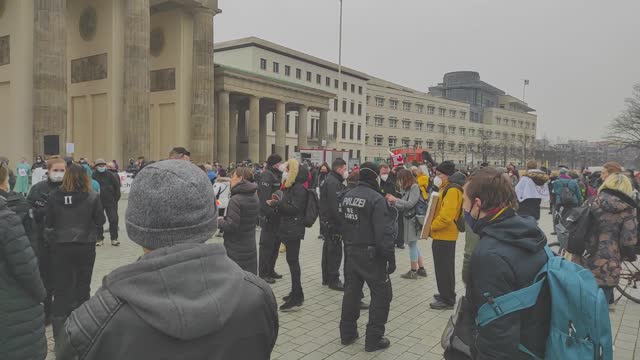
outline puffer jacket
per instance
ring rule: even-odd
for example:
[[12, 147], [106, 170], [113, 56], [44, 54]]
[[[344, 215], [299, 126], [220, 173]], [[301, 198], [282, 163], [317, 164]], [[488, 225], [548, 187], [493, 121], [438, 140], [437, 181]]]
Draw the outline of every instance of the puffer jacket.
[[306, 167], [300, 164], [294, 159], [289, 159], [289, 176], [284, 184], [283, 198], [276, 203], [276, 212], [280, 217], [280, 223], [278, 229], [278, 235], [283, 239], [303, 239], [305, 235], [305, 226], [303, 222], [303, 218], [307, 203], [307, 190], [304, 185], [308, 178], [308, 171]]
[[47, 179], [32, 186], [28, 195], [27, 200], [31, 207], [33, 217], [32, 222], [32, 226], [31, 241], [35, 251], [38, 256], [44, 255], [48, 252], [46, 241], [43, 234], [46, 222], [45, 220], [49, 198], [50, 194], [59, 187], [60, 183], [55, 183]]
[[103, 226], [106, 220], [99, 194], [95, 192], [81, 193], [66, 193], [59, 189], [51, 193], [47, 206], [46, 223], [46, 228], [51, 230], [46, 231], [49, 241], [56, 243], [95, 243], [97, 239], [97, 226]]
[[93, 297], [78, 308], [67, 319], [61, 342], [59, 360], [137, 360], [150, 359], [211, 360], [246, 359], [265, 360], [269, 359], [278, 334], [278, 318], [275, 298], [271, 289], [263, 280], [243, 270], [227, 256], [223, 245], [186, 243], [158, 249], [144, 255], [137, 261], [114, 270], [104, 278], [102, 286]]
[[637, 229], [636, 204], [633, 199], [621, 192], [604, 188], [593, 201], [591, 208], [595, 219], [597, 218], [596, 229], [589, 240], [588, 247], [594, 253], [586, 259], [586, 265], [592, 272], [599, 286], [606, 286], [610, 287], [618, 285], [621, 268], [621, 254], [625, 249], [619, 247], [630, 248], [636, 245], [638, 240]]
[[14, 192], [6, 192], [0, 189], [0, 195], [6, 199], [8, 208], [15, 213], [20, 219], [23, 225], [25, 233], [29, 239], [35, 253], [37, 247], [31, 235], [32, 233], [32, 220], [29, 214], [30, 204], [22, 194]]
[[461, 210], [463, 198], [462, 193], [458, 188], [449, 187], [451, 183], [447, 181], [442, 186], [440, 190], [440, 194], [444, 194], [446, 190], [446, 196], [440, 198], [437, 204], [433, 221], [432, 221], [430, 237], [435, 240], [442, 240], [455, 241], [458, 239], [459, 233], [456, 223]]
[[244, 270], [256, 274], [257, 268], [256, 227], [259, 209], [259, 202], [257, 194], [257, 184], [243, 180], [231, 189], [231, 197], [227, 209], [225, 218], [218, 224], [219, 228], [223, 233], [224, 245], [227, 251], [227, 255]]
[[47, 351], [44, 322], [44, 310], [41, 303], [45, 297], [46, 293], [38, 271], [38, 263], [33, 250], [25, 234], [21, 219], [8, 207], [6, 198], [0, 195], [0, 323], [0, 359], [13, 360], [22, 360], [45, 359]]

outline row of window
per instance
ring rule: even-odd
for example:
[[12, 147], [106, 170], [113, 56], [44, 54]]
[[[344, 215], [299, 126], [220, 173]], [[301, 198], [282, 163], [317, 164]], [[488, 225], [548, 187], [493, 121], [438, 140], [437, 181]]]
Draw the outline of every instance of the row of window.
[[[402, 138], [398, 143], [398, 138], [394, 136], [389, 136], [387, 139], [387, 145], [384, 144], [384, 137], [381, 135], [373, 135], [373, 143], [370, 143], [370, 138], [368, 134], [365, 137], [365, 145], [381, 146], [396, 147], [400, 146], [405, 147], [410, 147], [425, 148], [431, 150], [443, 150], [463, 152], [471, 152], [482, 151], [483, 145], [469, 144], [449, 142], [442, 140], [437, 141], [431, 140], [414, 139], [412, 144], [412, 140], [408, 138]], [[484, 151], [489, 152], [494, 150], [499, 151], [504, 151], [504, 146], [498, 145], [484, 144]], [[523, 150], [523, 147], [517, 147], [512, 145], [506, 148], [507, 152], [514, 153]]]
[[[355, 101], [350, 101], [350, 103], [343, 99], [342, 104], [342, 112], [346, 114], [347, 113], [349, 113], [353, 115], [356, 113], [356, 106]], [[360, 116], [362, 115], [362, 104], [358, 102], [357, 107], [357, 115]], [[334, 99], [333, 110], [338, 113], [338, 99]]]
[[[362, 137], [362, 125], [357, 125], [357, 130], [354, 124], [349, 124], [348, 133], [347, 132], [347, 123], [343, 122], [341, 128], [341, 139], [346, 140], [346, 139], [353, 140], [361, 141]], [[333, 133], [337, 140], [338, 136], [338, 122], [333, 122]], [[356, 131], [354, 137], [354, 130]]]
[[[352, 83], [350, 84], [343, 80], [343, 91], [350, 91], [352, 93], [356, 93], [356, 87], [358, 94], [363, 95], [363, 87]], [[333, 81], [333, 87], [338, 90], [339, 86], [339, 79], [332, 79], [328, 76], [324, 77], [324, 82], [326, 87], [331, 87]], [[272, 69], [273, 73], [280, 74], [280, 63], [273, 61], [272, 64]], [[260, 69], [267, 71], [268, 65], [267, 59], [261, 58], [260, 61]], [[303, 70], [299, 68], [295, 68], [295, 79], [302, 80]], [[288, 77], [291, 76], [291, 71], [292, 69], [290, 65], [284, 65], [284, 75]], [[323, 82], [323, 76], [320, 74], [315, 74], [315, 83], [321, 85]], [[313, 73], [310, 71], [306, 71], [306, 82], [313, 82]]]
[[[426, 109], [426, 113], [430, 115], [435, 115], [437, 110], [437, 115], [444, 117], [446, 116], [454, 118], [466, 119], [467, 113], [466, 111], [460, 111], [453, 109], [448, 109], [441, 107], [436, 108], [436, 106], [432, 105], [427, 105]], [[402, 101], [402, 110], [404, 111], [411, 112], [414, 108], [416, 113], [425, 113], [425, 108], [424, 104], [418, 103], [414, 104], [408, 101]], [[381, 96], [375, 96], [375, 105], [378, 107], [384, 107], [386, 102], [385, 98]], [[395, 110], [399, 109], [399, 105], [400, 101], [396, 99], [389, 99], [388, 103], [390, 108]], [[370, 97], [368, 94], [367, 99], [367, 103], [369, 105]]]
[[527, 121], [511, 119], [506, 118], [496, 117], [496, 125], [500, 125], [530, 129], [534, 129], [536, 128], [535, 121], [531, 122]]

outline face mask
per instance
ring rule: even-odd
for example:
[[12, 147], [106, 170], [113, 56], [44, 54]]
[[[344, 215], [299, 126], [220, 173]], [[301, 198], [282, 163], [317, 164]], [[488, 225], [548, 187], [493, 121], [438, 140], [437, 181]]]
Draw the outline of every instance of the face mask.
[[50, 173], [49, 178], [50, 180], [55, 183], [59, 183], [62, 182], [64, 176], [64, 172], [55, 172], [51, 174]]
[[347, 170], [345, 170], [342, 174], [343, 179], [345, 180], [348, 178], [348, 174], [349, 175]]
[[106, 167], [97, 167], [96, 170], [101, 173], [102, 173], [106, 171]]
[[473, 231], [473, 230], [477, 224], [478, 220], [479, 219], [475, 218], [471, 215], [471, 211], [472, 211], [475, 204], [474, 204], [469, 211], [464, 210], [464, 217], [465, 221]]
[[284, 171], [282, 175], [282, 181], [286, 181], [288, 178], [288, 174], [289, 176], [288, 172]]
[[441, 178], [437, 176], [436, 176], [433, 181], [434, 185], [439, 188], [441, 187], [443, 182]]
[[389, 175], [387, 174], [382, 174], [384, 175], [380, 175], [381, 180], [386, 182], [388, 179]]
[[286, 171], [286, 167], [285, 164], [280, 164], [278, 168], [279, 171], [283, 173], [287, 172]]

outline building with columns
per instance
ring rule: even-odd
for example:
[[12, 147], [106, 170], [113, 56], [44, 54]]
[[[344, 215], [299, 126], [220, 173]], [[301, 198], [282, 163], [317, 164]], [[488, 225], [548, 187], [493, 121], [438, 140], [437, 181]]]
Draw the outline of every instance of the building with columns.
[[165, 158], [172, 146], [181, 145], [188, 147], [196, 161], [211, 160], [214, 153], [214, 115], [213, 18], [219, 11], [215, 0], [0, 0], [0, 106], [3, 110], [0, 138], [0, 153], [15, 161], [22, 156], [32, 159], [36, 155], [66, 155], [66, 143], [74, 144], [73, 156], [93, 159], [100, 157], [122, 161], [139, 156], [156, 159]]
[[[324, 143], [327, 148], [349, 151], [351, 159], [364, 159], [365, 98], [368, 75], [343, 66], [340, 73], [337, 64], [255, 37], [249, 37], [215, 44], [216, 82], [216, 91], [222, 90], [218, 72], [220, 68], [226, 79], [227, 74], [246, 74], [270, 89], [246, 88], [242, 91], [227, 86], [224, 79], [225, 90], [218, 97], [219, 116], [226, 117], [225, 105], [228, 95], [231, 113], [238, 112], [238, 116], [232, 115], [230, 130], [236, 124], [260, 124], [257, 136], [258, 142], [251, 141], [251, 135], [256, 126], [238, 126], [238, 133], [230, 132], [231, 143], [237, 138], [237, 149], [231, 149], [230, 161], [245, 159], [245, 153], [251, 161], [257, 158], [264, 160], [269, 153], [276, 152], [286, 158], [291, 157], [299, 148], [322, 147]], [[226, 126], [220, 128], [218, 158], [223, 164], [227, 158], [221, 149], [226, 149]], [[252, 102], [259, 105], [258, 112], [259, 119], [247, 119], [247, 111]]]

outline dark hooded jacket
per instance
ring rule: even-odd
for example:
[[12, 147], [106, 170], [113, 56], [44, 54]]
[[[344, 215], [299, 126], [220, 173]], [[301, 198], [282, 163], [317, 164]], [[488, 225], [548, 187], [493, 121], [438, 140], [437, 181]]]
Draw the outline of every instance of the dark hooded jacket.
[[231, 196], [224, 220], [219, 223], [219, 228], [223, 233], [224, 243], [228, 256], [239, 265], [244, 270], [256, 274], [257, 270], [256, 227], [259, 210], [259, 201], [256, 192], [258, 186], [254, 183], [246, 181], [242, 181], [231, 189]]
[[30, 240], [32, 247], [34, 247], [34, 253], [36, 248], [31, 237], [32, 222], [29, 213], [30, 207], [29, 203], [23, 195], [15, 192], [6, 192], [0, 189], [0, 196], [4, 197], [6, 200], [8, 208], [15, 213], [20, 219], [24, 228], [25, 233]]
[[[279, 218], [275, 212], [275, 208], [268, 206], [266, 202], [272, 199], [272, 195], [279, 190], [281, 183], [282, 173], [277, 169], [269, 165], [261, 175], [258, 181], [258, 195], [260, 203], [260, 225], [262, 230], [273, 232], [277, 229], [279, 222]], [[219, 171], [218, 176], [222, 176]]]
[[121, 184], [120, 179], [117, 173], [112, 173], [111, 171], [107, 171], [103, 172], [95, 171], [92, 175], [93, 180], [95, 180], [99, 183], [100, 187], [100, 197], [103, 207], [110, 207], [117, 206], [119, 200], [121, 196]]
[[[494, 298], [531, 285], [535, 277], [548, 259], [544, 249], [546, 238], [543, 232], [538, 228], [534, 219], [516, 216], [513, 210], [509, 209], [488, 223], [482, 220], [473, 228], [481, 236], [471, 258], [471, 272], [468, 294], [474, 310], [473, 318], [475, 318], [479, 308], [488, 301], [489, 296]], [[550, 318], [550, 296], [548, 287], [544, 286], [537, 303], [532, 308], [516, 312], [502, 317], [481, 328], [476, 329], [475, 340], [471, 347], [473, 359], [494, 359], [507, 360], [530, 359], [530, 357], [519, 351], [517, 347], [520, 343], [540, 357], [544, 356]]]
[[253, 274], [244, 271], [227, 256], [222, 244], [181, 244], [155, 250], [143, 256], [136, 262], [116, 269], [104, 278], [102, 286], [92, 298], [73, 312], [66, 322], [61, 356], [57, 360], [116, 360], [171, 359], [189, 360], [269, 359], [277, 338], [278, 322], [275, 298], [269, 286]]
[[23, 229], [22, 220], [8, 207], [6, 198], [0, 194], [0, 359], [24, 360], [44, 359], [47, 353], [47, 349], [44, 324], [44, 311], [41, 303], [45, 296], [45, 290], [39, 274], [37, 260]]
[[60, 188], [51, 193], [47, 206], [46, 223], [46, 228], [54, 231], [47, 230], [49, 241], [57, 243], [95, 243], [97, 239], [97, 227], [104, 225], [106, 219], [104, 213], [99, 194], [95, 192], [69, 193], [63, 192]]
[[305, 166], [299, 165], [297, 171], [289, 169], [289, 178], [285, 183], [285, 187], [282, 198], [276, 205], [276, 211], [280, 216], [280, 225], [278, 229], [279, 236], [284, 239], [303, 239], [305, 234], [305, 226], [303, 222], [303, 218], [307, 203], [307, 190], [303, 184], [308, 181], [309, 172]]
[[340, 232], [340, 215], [338, 209], [338, 194], [345, 189], [344, 181], [341, 175], [332, 170], [327, 176], [320, 189], [319, 210], [319, 214], [321, 226], [321, 232], [326, 236]]

